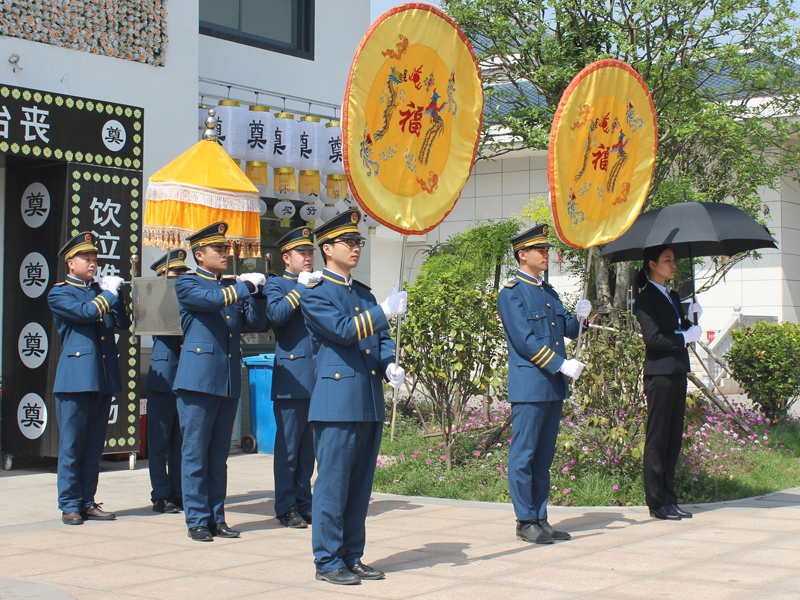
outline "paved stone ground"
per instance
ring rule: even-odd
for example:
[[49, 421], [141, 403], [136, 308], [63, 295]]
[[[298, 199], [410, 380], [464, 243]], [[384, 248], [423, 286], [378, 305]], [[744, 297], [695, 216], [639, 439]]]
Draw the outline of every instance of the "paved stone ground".
[[103, 463], [98, 499], [120, 516], [116, 522], [89, 522], [79, 527], [62, 525], [56, 506], [55, 474], [48, 469], [0, 471], [0, 600], [213, 599], [328, 599], [349, 597], [393, 600], [550, 599], [614, 598], [618, 600], [662, 598], [723, 599], [800, 599], [800, 488], [742, 501], [690, 507], [696, 517], [676, 523], [652, 521], [643, 507], [551, 508], [550, 521], [571, 532], [574, 540], [549, 546], [530, 545], [516, 540], [511, 505], [392, 496], [374, 493], [367, 525], [366, 562], [387, 572], [387, 579], [343, 588], [314, 580], [309, 531], [282, 529], [272, 515], [272, 463], [269, 455], [242, 455], [229, 458], [228, 524], [244, 532], [241, 539], [202, 544], [188, 540], [182, 515], [162, 515], [151, 511], [146, 461], [130, 472], [124, 463]]

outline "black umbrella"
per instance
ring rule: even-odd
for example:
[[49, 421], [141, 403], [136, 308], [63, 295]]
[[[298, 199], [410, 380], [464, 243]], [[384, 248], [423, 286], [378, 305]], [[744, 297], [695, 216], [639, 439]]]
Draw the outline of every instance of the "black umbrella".
[[644, 248], [667, 244], [672, 248], [676, 258], [692, 258], [696, 256], [730, 256], [747, 251], [762, 248], [778, 248], [768, 230], [740, 209], [729, 204], [684, 202], [642, 213], [623, 235], [606, 245], [600, 256], [612, 262], [642, 260]]

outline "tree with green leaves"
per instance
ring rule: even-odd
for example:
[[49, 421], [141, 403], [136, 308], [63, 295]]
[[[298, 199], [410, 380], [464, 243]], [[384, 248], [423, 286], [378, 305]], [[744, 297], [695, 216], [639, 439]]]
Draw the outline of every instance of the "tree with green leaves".
[[[478, 396], [488, 397], [492, 391], [502, 390], [507, 361], [505, 340], [502, 325], [497, 315], [496, 300], [500, 277], [512, 269], [507, 239], [517, 233], [520, 224], [509, 221], [500, 221], [476, 226], [428, 249], [428, 256], [413, 284], [408, 288], [409, 310], [403, 322], [403, 363], [413, 384], [412, 391], [424, 397], [431, 410], [432, 421], [443, 439], [443, 450], [449, 470], [452, 465], [453, 450], [467, 414], [467, 404]], [[488, 415], [488, 404], [484, 403], [484, 414]]]
[[[800, 107], [800, 32], [793, 24], [798, 18], [790, 0], [629, 0], [441, 0], [441, 6], [455, 19], [473, 43], [483, 73], [486, 101], [481, 155], [496, 158], [519, 148], [546, 149], [554, 113], [566, 86], [581, 69], [600, 58], [615, 58], [630, 64], [643, 78], [651, 93], [658, 120], [658, 151], [652, 185], [643, 209], [658, 208], [684, 199], [684, 194], [693, 201], [734, 203], [756, 219], [766, 216], [758, 191], [763, 188], [777, 189], [783, 176], [797, 177], [800, 151], [798, 141]], [[596, 266], [596, 299], [600, 305], [611, 305], [610, 285], [603, 283], [612, 268], [618, 290], [629, 288], [629, 266], [626, 262], [613, 267], [599, 259]], [[716, 279], [745, 254], [716, 262]], [[615, 308], [624, 308], [624, 293], [613, 298]]]

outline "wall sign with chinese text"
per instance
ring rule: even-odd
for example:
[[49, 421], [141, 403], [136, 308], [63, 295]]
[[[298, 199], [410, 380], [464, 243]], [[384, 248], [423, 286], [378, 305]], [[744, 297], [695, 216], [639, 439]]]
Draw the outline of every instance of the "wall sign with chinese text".
[[[141, 193], [142, 186], [143, 110], [137, 107], [8, 86], [0, 83], [0, 153], [6, 154], [5, 261], [3, 332], [3, 387], [0, 450], [17, 455], [58, 456], [59, 431], [55, 418], [55, 401], [52, 391], [61, 347], [58, 333], [46, 296], [54, 284], [65, 279], [66, 267], [56, 254], [67, 240], [81, 230], [93, 231], [98, 237], [99, 275], [118, 275], [129, 279], [131, 254], [140, 253]], [[105, 452], [134, 452], [139, 446], [137, 381], [139, 353], [138, 344], [129, 332], [117, 332], [123, 390], [114, 396], [106, 438]], [[123, 285], [121, 296], [129, 302], [128, 289]]]
[[29, 440], [35, 440], [42, 436], [48, 425], [48, 412], [47, 407], [42, 397], [35, 393], [30, 393], [25, 395], [19, 403], [17, 411], [17, 423], [22, 434]]
[[0, 84], [0, 152], [21, 156], [46, 158], [80, 163], [140, 169], [143, 149], [143, 109], [95, 100], [20, 88]]
[[[111, 275], [130, 279], [131, 255], [141, 253], [139, 222], [140, 224], [142, 183], [141, 173], [111, 168], [70, 165], [68, 175], [69, 215], [68, 238], [82, 231], [90, 231], [97, 236], [98, 276]], [[105, 452], [126, 452], [139, 450], [138, 392], [139, 348], [137, 339], [128, 331], [116, 331], [123, 390], [113, 395], [106, 438]], [[119, 297], [126, 302], [131, 313], [130, 287], [122, 286]]]

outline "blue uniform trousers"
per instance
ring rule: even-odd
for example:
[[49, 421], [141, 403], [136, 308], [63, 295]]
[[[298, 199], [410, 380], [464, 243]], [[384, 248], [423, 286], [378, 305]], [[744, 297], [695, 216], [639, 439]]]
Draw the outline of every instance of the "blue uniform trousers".
[[550, 489], [550, 469], [554, 457], [563, 400], [545, 402], [512, 404], [512, 441], [509, 452], [508, 475], [509, 489], [517, 520], [547, 520], [547, 501]]
[[317, 570], [324, 572], [352, 565], [361, 560], [365, 544], [365, 523], [381, 439], [383, 423], [372, 421], [350, 422], [325, 422], [313, 421], [312, 426], [318, 474], [315, 484], [312, 511], [312, 546]]
[[207, 526], [211, 523], [225, 522], [224, 504], [227, 488], [227, 460], [230, 450], [232, 432], [239, 400], [227, 397], [180, 389], [177, 396], [177, 404], [183, 441], [182, 450], [182, 487], [185, 518], [188, 527]]
[[57, 479], [59, 509], [65, 513], [84, 511], [92, 506], [97, 488], [100, 468], [99, 463], [102, 455], [111, 401], [111, 394], [95, 392], [67, 393], [61, 392], [56, 394], [56, 414], [60, 433]]
[[308, 419], [310, 399], [298, 400], [274, 400], [273, 407], [277, 428], [275, 441], [273, 465], [274, 469], [275, 505], [276, 516], [280, 516], [296, 507], [301, 514], [308, 514], [312, 508], [311, 479], [314, 467], [314, 452], [312, 431]]
[[148, 390], [147, 414], [149, 471], [151, 484], [151, 500], [154, 502], [160, 499], [176, 500], [182, 498], [181, 488], [181, 457], [182, 437], [178, 415], [176, 394]]

